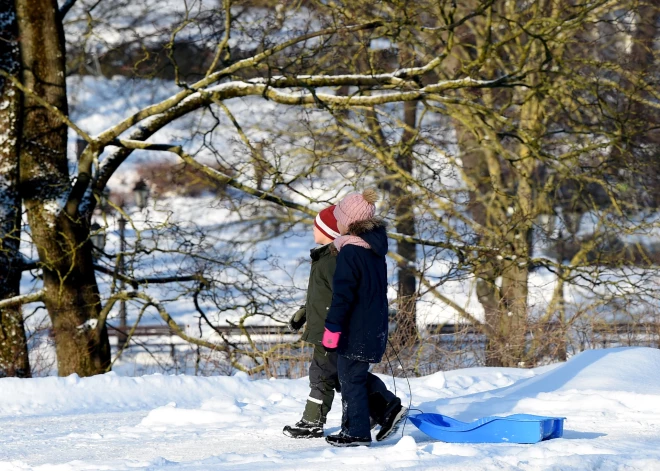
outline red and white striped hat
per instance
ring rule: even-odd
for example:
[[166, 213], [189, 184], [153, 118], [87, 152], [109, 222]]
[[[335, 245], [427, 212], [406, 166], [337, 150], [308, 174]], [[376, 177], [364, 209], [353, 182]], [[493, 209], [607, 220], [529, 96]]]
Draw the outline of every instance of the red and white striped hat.
[[319, 212], [314, 221], [315, 226], [325, 235], [333, 240], [340, 236], [336, 218], [335, 219], [334, 213], [335, 205], [333, 205], [327, 208], [326, 208]]

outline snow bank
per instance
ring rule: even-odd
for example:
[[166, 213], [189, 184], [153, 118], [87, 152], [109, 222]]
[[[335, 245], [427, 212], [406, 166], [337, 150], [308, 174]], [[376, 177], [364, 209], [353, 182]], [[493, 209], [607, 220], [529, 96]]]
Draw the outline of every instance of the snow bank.
[[51, 377], [28, 379], [6, 378], [0, 380], [2, 399], [0, 403], [0, 417], [57, 415], [102, 412], [149, 410], [156, 408], [152, 420], [158, 421], [162, 414], [157, 412], [159, 407], [175, 405], [186, 407], [200, 407], [212, 400], [217, 401], [225, 409], [227, 405], [222, 398], [227, 397], [231, 401], [240, 398], [244, 402], [253, 400], [260, 404], [268, 403], [268, 397], [279, 397], [287, 388], [287, 381], [252, 381], [242, 372], [230, 377], [214, 377], [170, 376], [157, 374], [141, 377], [122, 377], [111, 372], [106, 374], [83, 379], [74, 374], [65, 378]]
[[[202, 377], [156, 374], [139, 377], [126, 377], [110, 372], [106, 374], [82, 379], [75, 374], [64, 378], [52, 377], [26, 379], [8, 378], [0, 379], [2, 398], [0, 402], [0, 417], [56, 415], [84, 413], [151, 410], [144, 423], [154, 424], [169, 420], [172, 424], [185, 423], [203, 424], [212, 421], [224, 422], [226, 418], [239, 413], [249, 405], [265, 406], [281, 402], [298, 402], [307, 396], [308, 378], [293, 380], [250, 380], [246, 374], [240, 372], [230, 376]], [[534, 376], [534, 370], [476, 368], [437, 373], [418, 379], [410, 379], [414, 386], [413, 399], [432, 397], [452, 397], [458, 394], [470, 394], [504, 387], [513, 384], [520, 379]], [[185, 415], [180, 408], [197, 408], [203, 411], [219, 410], [226, 416], [222, 418], [210, 419], [212, 415], [195, 420], [193, 411], [189, 411], [187, 419], [180, 419]], [[409, 393], [405, 379], [399, 377], [396, 382], [397, 394], [409, 401]], [[380, 376], [394, 391], [395, 385], [391, 377]]]
[[515, 394], [519, 396], [529, 397], [544, 393], [574, 390], [609, 391], [623, 391], [636, 393], [660, 395], [660, 350], [641, 347], [595, 350], [585, 351], [574, 357], [566, 363], [532, 379], [511, 387], [506, 391], [507, 395]]
[[642, 347], [633, 347], [586, 351], [574, 357], [564, 364], [554, 365], [537, 369], [535, 376], [500, 389], [457, 399], [432, 401], [421, 405], [426, 412], [437, 411], [467, 421], [486, 415], [503, 415], [513, 413], [568, 416], [592, 411], [598, 415], [628, 414], [631, 410], [639, 413], [660, 411], [660, 374], [660, 350]]

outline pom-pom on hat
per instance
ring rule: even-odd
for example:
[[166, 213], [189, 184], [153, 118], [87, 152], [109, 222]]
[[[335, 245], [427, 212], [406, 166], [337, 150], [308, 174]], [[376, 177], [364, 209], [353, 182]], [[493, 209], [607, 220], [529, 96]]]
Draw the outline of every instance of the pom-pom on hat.
[[318, 213], [314, 221], [314, 225], [325, 235], [333, 240], [340, 236], [337, 221], [334, 215], [335, 205], [329, 207], [324, 209]]
[[371, 189], [367, 189], [361, 193], [352, 193], [343, 198], [336, 206], [334, 210], [334, 216], [340, 224], [347, 228], [353, 223], [358, 221], [367, 220], [373, 218], [375, 214], [375, 202], [378, 201], [378, 196], [375, 190]]

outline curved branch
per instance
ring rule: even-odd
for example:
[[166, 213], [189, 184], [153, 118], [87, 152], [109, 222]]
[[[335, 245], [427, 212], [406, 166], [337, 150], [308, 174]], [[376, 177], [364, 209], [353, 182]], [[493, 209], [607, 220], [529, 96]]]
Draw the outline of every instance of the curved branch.
[[[247, 67], [254, 66], [275, 54], [289, 47], [316, 37], [335, 34], [340, 30], [336, 28], [329, 28], [299, 36], [260, 53], [254, 56], [237, 62], [217, 72], [213, 73], [184, 90], [165, 100], [143, 109], [97, 136], [100, 143], [106, 143], [116, 138], [125, 131], [143, 120], [167, 111], [198, 91], [210, 85], [227, 76]], [[353, 32], [383, 26], [387, 23], [381, 21], [370, 22], [341, 29], [344, 32]]]
[[[153, 116], [127, 136], [128, 140], [137, 141], [146, 140], [159, 130], [179, 117], [215, 102], [235, 98], [250, 96], [261, 96], [281, 104], [301, 106], [305, 105], [342, 108], [355, 107], [370, 107], [388, 103], [426, 99], [442, 101], [444, 97], [438, 96], [439, 92], [461, 88], [487, 88], [504, 85], [515, 77], [505, 76], [494, 80], [477, 80], [470, 78], [446, 81], [415, 89], [364, 96], [339, 96], [321, 93], [311, 93], [307, 91], [285, 92], [277, 89], [271, 82], [259, 83], [260, 78], [255, 81], [234, 81], [225, 83], [203, 90], [197, 91], [161, 113]], [[119, 167], [137, 147], [124, 146], [107, 157], [100, 166], [98, 178], [93, 182], [93, 191], [85, 201], [85, 212], [89, 213], [95, 204], [94, 194], [100, 193], [114, 173]], [[350, 77], [354, 85], [361, 80], [368, 81], [374, 80], [372, 76], [326, 76], [308, 77], [303, 80], [296, 78], [297, 84], [302, 85], [312, 83], [316, 86], [346, 83], [345, 77]], [[102, 145], [114, 145], [115, 139], [103, 141], [108, 136], [107, 131], [96, 137]], [[283, 87], [292, 85], [291, 78], [275, 78], [275, 83]], [[83, 153], [83, 158], [89, 160], [93, 158], [91, 148]], [[396, 76], [397, 72], [385, 75], [389, 80]], [[421, 71], [424, 67], [414, 69]]]
[[53, 113], [68, 126], [72, 129], [87, 142], [91, 143], [93, 140], [91, 136], [79, 127], [64, 113], [60, 109], [48, 102], [38, 95], [31, 89], [23, 85], [20, 81], [0, 67], [0, 76], [1, 76], [10, 81], [22, 92], [29, 96], [42, 106], [46, 108]]

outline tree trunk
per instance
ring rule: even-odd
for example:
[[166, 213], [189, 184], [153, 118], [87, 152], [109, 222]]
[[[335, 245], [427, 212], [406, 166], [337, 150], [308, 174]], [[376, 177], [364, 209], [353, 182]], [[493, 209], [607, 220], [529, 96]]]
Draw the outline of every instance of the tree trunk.
[[[493, 196], [494, 183], [489, 170], [486, 153], [491, 151], [482, 149], [473, 133], [456, 119], [454, 123], [457, 131], [457, 137], [465, 174], [469, 180], [473, 189], [469, 194], [468, 209], [473, 220], [480, 226], [496, 231], [505, 214], [499, 204], [499, 199]], [[485, 260], [475, 268], [476, 288], [477, 297], [484, 310], [484, 323], [488, 326], [491, 333], [487, 335], [485, 343], [485, 365], [496, 367], [503, 366], [507, 340], [503, 333], [502, 323], [503, 319], [502, 291], [495, 281], [502, 275], [502, 264], [494, 254], [486, 253], [481, 256]], [[498, 247], [502, 245], [501, 240], [489, 237], [484, 234], [479, 234], [479, 243], [486, 247]], [[491, 160], [496, 157], [491, 155]]]
[[[22, 260], [20, 255], [21, 205], [19, 190], [19, 143], [21, 108], [20, 94], [16, 86], [8, 80], [0, 77], [0, 299], [16, 296], [20, 294], [20, 285]], [[27, 346], [21, 307], [19, 306], [0, 309], [0, 377], [12, 376], [30, 377], [30, 370]], [[18, 78], [20, 70], [20, 56], [15, 9], [13, 0], [0, 0], [0, 24], [4, 25], [0, 33], [0, 68]]]
[[[67, 127], [59, 115], [39, 103], [33, 96], [25, 94], [23, 104], [24, 110], [21, 149], [21, 192], [26, 207], [33, 240], [38, 250], [45, 291], [44, 301], [52, 323], [58, 362], [58, 373], [62, 376], [74, 373], [87, 376], [104, 372], [110, 364], [110, 348], [105, 326], [97, 336], [94, 326], [100, 312], [100, 299], [94, 271], [88, 222], [78, 215], [70, 216], [63, 209], [71, 187], [67, 158]], [[68, 111], [66, 94], [64, 38], [56, 0], [16, 0], [23, 71], [23, 83], [37, 95], [65, 115]]]
[[[502, 366], [514, 367], [525, 366], [525, 354], [526, 335], [528, 328], [528, 295], [529, 263], [531, 256], [533, 222], [538, 214], [538, 209], [544, 206], [541, 184], [536, 178], [537, 157], [533, 153], [528, 144], [519, 145], [518, 159], [512, 164], [514, 178], [517, 182], [513, 209], [505, 238], [506, 244], [511, 251], [504, 263], [502, 274], [502, 312], [500, 326], [500, 331], [505, 344]], [[544, 133], [538, 94], [533, 94], [525, 100], [520, 112], [520, 126], [536, 137]], [[529, 358], [535, 358], [535, 352], [530, 352]], [[530, 75], [530, 81], [536, 82], [534, 75]], [[538, 47], [535, 45], [531, 48], [533, 52]]]
[[[417, 284], [415, 269], [417, 262], [417, 244], [403, 241], [398, 241], [397, 246], [397, 252], [406, 262], [399, 264], [397, 275], [398, 280], [397, 299], [397, 339], [401, 346], [410, 345], [416, 342], [418, 337], [416, 320]], [[395, 219], [395, 228], [398, 233], [410, 236], [416, 236], [414, 205], [414, 201], [405, 181], [397, 180], [391, 187], [391, 196], [394, 207]], [[417, 101], [403, 103], [403, 119], [404, 127], [398, 151], [395, 157], [396, 165], [406, 173], [412, 174], [414, 165], [413, 156], [413, 147], [417, 136], [415, 131], [417, 127]], [[402, 43], [400, 45], [399, 68], [418, 66], [414, 51], [408, 44]]]
[[476, 291], [477, 297], [484, 310], [484, 321], [486, 325], [490, 327], [492, 334], [487, 335], [485, 342], [485, 366], [501, 366], [500, 354], [502, 341], [500, 336], [498, 327], [500, 316], [500, 291], [495, 282], [495, 270], [492, 263], [480, 265], [475, 273], [476, 281]]
[[[503, 269], [502, 278], [501, 296], [502, 296], [499, 322], [497, 327], [501, 345], [498, 366], [512, 367], [525, 366], [520, 364], [525, 357], [525, 336], [527, 328], [527, 311], [528, 281], [529, 271], [527, 265], [527, 258], [522, 255], [518, 255], [515, 260], [508, 260]], [[517, 253], [524, 254], [525, 250], [520, 243], [520, 248]]]
[[[415, 266], [417, 262], [417, 244], [403, 241], [398, 241], [397, 246], [397, 253], [405, 260], [405, 264], [399, 264], [397, 276], [398, 280], [397, 304], [398, 308], [397, 317], [397, 338], [402, 345], [409, 345], [417, 340], [416, 312], [417, 290], [417, 282], [415, 272]], [[404, 182], [398, 182], [392, 187], [391, 194], [394, 205], [395, 217], [395, 228], [398, 233], [410, 236], [415, 236], [415, 225], [414, 202]], [[411, 174], [413, 170], [412, 146], [415, 136], [411, 129], [416, 129], [417, 111], [417, 102], [405, 102], [404, 106], [404, 122], [408, 128], [404, 130], [401, 141], [401, 150], [396, 157], [396, 163], [404, 171]]]

